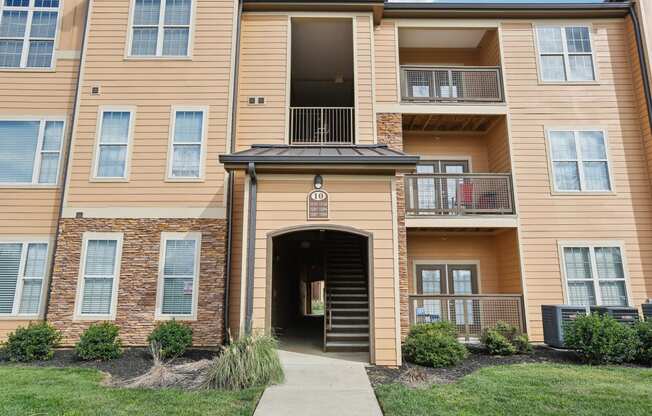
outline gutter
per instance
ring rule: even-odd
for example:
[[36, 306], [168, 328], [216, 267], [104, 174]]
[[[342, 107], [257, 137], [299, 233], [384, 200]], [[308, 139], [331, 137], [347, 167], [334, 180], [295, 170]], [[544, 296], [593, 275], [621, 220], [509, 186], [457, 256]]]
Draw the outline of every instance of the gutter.
[[249, 162], [247, 172], [250, 178], [249, 185], [249, 205], [247, 239], [247, 270], [245, 326], [245, 334], [250, 334], [252, 329], [254, 282], [255, 252], [256, 224], [257, 198], [257, 178], [254, 162]]
[[635, 6], [630, 3], [629, 10], [634, 28], [635, 35], [640, 68], [641, 69], [643, 85], [647, 108], [648, 121], [651, 129], [652, 127], [652, 99], [648, 64], [645, 58], [645, 49], [643, 45], [642, 32]]
[[[233, 237], [233, 215], [234, 193], [235, 179], [233, 173], [229, 172], [229, 179], [227, 187], [227, 238], [225, 270], [224, 320], [224, 340], [225, 344], [229, 343], [231, 338], [230, 333], [229, 314], [231, 270]], [[236, 127], [238, 88], [238, 82], [240, 47], [241, 18], [243, 9], [243, 0], [239, 0], [235, 31], [235, 45], [233, 80], [234, 83], [232, 101], [231, 116], [230, 146], [229, 153], [235, 153]]]
[[84, 27], [83, 31], [84, 35], [82, 39], [77, 78], [77, 86], [73, 103], [72, 114], [67, 141], [68, 143], [63, 163], [63, 171], [60, 178], [61, 182], [60, 198], [59, 202], [58, 213], [50, 263], [48, 285], [45, 299], [43, 320], [47, 321], [49, 308], [56, 256], [56, 252], [58, 247], [58, 238], [61, 227], [61, 221], [63, 213], [66, 187], [69, 170], [69, 163], [72, 150], [72, 141], [79, 110], [80, 93], [82, 88], [82, 76], [85, 60], [85, 53], [89, 27], [88, 22], [92, 6], [92, 0], [88, 0], [84, 21]]

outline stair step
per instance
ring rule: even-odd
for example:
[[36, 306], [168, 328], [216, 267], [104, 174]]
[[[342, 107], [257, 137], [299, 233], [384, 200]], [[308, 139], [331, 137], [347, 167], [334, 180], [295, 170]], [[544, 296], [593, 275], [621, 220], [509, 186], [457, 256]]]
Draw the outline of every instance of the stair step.
[[368, 312], [368, 308], [331, 308], [330, 310], [335, 313], [336, 312]]
[[351, 333], [337, 332], [339, 333], [331, 332], [327, 332], [326, 336], [329, 337], [355, 338], [362, 337], [368, 337], [370, 333]]
[[338, 320], [351, 320], [360, 321], [365, 320], [363, 321], [368, 321], [369, 318], [366, 316], [332, 316], [331, 318], [333, 321]]
[[343, 348], [350, 347], [368, 347], [370, 342], [366, 341], [331, 341], [326, 343], [326, 347], [345, 347]]
[[361, 301], [354, 301], [348, 300], [346, 301], [334, 300], [330, 302], [330, 303], [334, 305], [336, 304], [339, 305], [351, 305], [364, 304], [368, 304], [368, 302], [367, 300]]
[[337, 329], [368, 329], [370, 325], [366, 324], [334, 324], [330, 326], [332, 327], [330, 328]]

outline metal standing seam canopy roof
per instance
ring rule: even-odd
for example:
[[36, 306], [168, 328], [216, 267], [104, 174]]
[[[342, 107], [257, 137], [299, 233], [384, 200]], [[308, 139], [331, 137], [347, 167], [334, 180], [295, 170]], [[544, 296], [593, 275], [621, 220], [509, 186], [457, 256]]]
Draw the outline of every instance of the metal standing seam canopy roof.
[[219, 161], [226, 165], [244, 165], [251, 163], [272, 165], [276, 164], [289, 165], [295, 164], [300, 165], [312, 164], [327, 165], [345, 164], [364, 165], [414, 165], [419, 161], [419, 157], [410, 155], [391, 149], [386, 145], [353, 145], [315, 146], [265, 145], [253, 145], [252, 148], [230, 154], [219, 155]]

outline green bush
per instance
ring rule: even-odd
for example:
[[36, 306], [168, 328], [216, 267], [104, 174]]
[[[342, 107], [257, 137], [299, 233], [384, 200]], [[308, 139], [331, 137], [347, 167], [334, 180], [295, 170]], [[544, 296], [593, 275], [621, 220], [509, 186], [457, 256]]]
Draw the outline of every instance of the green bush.
[[189, 325], [172, 320], [159, 324], [151, 333], [148, 338], [150, 345], [153, 342], [160, 346], [160, 358], [164, 359], [175, 358], [183, 354], [192, 344], [192, 337], [193, 333], [192, 329]]
[[416, 325], [412, 327], [407, 337], [403, 346], [403, 351], [407, 360], [416, 364], [432, 367], [441, 367], [452, 366], [458, 364], [468, 356], [468, 349], [457, 340], [457, 330], [454, 324], [447, 322], [438, 322], [440, 323], [422, 324]]
[[503, 335], [498, 329], [486, 329], [481, 336], [481, 341], [488, 350], [491, 355], [499, 355], [504, 356], [516, 354], [517, 349], [508, 338]]
[[638, 339], [638, 345], [636, 357], [636, 361], [642, 364], [652, 365], [652, 320], [648, 319], [647, 321], [638, 323], [634, 326]]
[[122, 344], [119, 335], [119, 326], [108, 322], [97, 324], [92, 324], [81, 336], [79, 341], [75, 347], [76, 356], [84, 360], [109, 360], [119, 358], [122, 354]]
[[210, 387], [229, 390], [237, 390], [273, 384], [282, 382], [284, 378], [282, 366], [277, 351], [278, 343], [274, 337], [263, 335], [248, 335], [232, 341], [229, 345], [225, 347], [220, 355], [215, 358], [209, 372], [208, 383]]
[[9, 335], [4, 347], [5, 353], [10, 361], [19, 362], [26, 362], [36, 360], [48, 360], [52, 358], [54, 354], [54, 349], [59, 343], [61, 339], [61, 333], [48, 323], [43, 323], [30, 324], [28, 327], [20, 327], [14, 332]]
[[513, 339], [512, 344], [516, 349], [519, 354], [530, 354], [534, 352], [534, 350], [530, 342], [527, 334], [522, 334], [517, 336]]
[[608, 315], [590, 314], [581, 316], [566, 325], [564, 329], [564, 340], [567, 347], [575, 350], [581, 359], [587, 363], [596, 364], [619, 363], [634, 361], [639, 343], [636, 332], [632, 327], [620, 323]]

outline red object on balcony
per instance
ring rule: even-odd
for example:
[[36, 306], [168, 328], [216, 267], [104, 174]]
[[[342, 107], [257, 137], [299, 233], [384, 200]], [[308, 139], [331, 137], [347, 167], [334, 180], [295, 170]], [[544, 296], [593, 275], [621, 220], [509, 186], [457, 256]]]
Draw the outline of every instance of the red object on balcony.
[[465, 181], [460, 184], [460, 194], [461, 206], [466, 207], [473, 207], [474, 184], [469, 181]]

